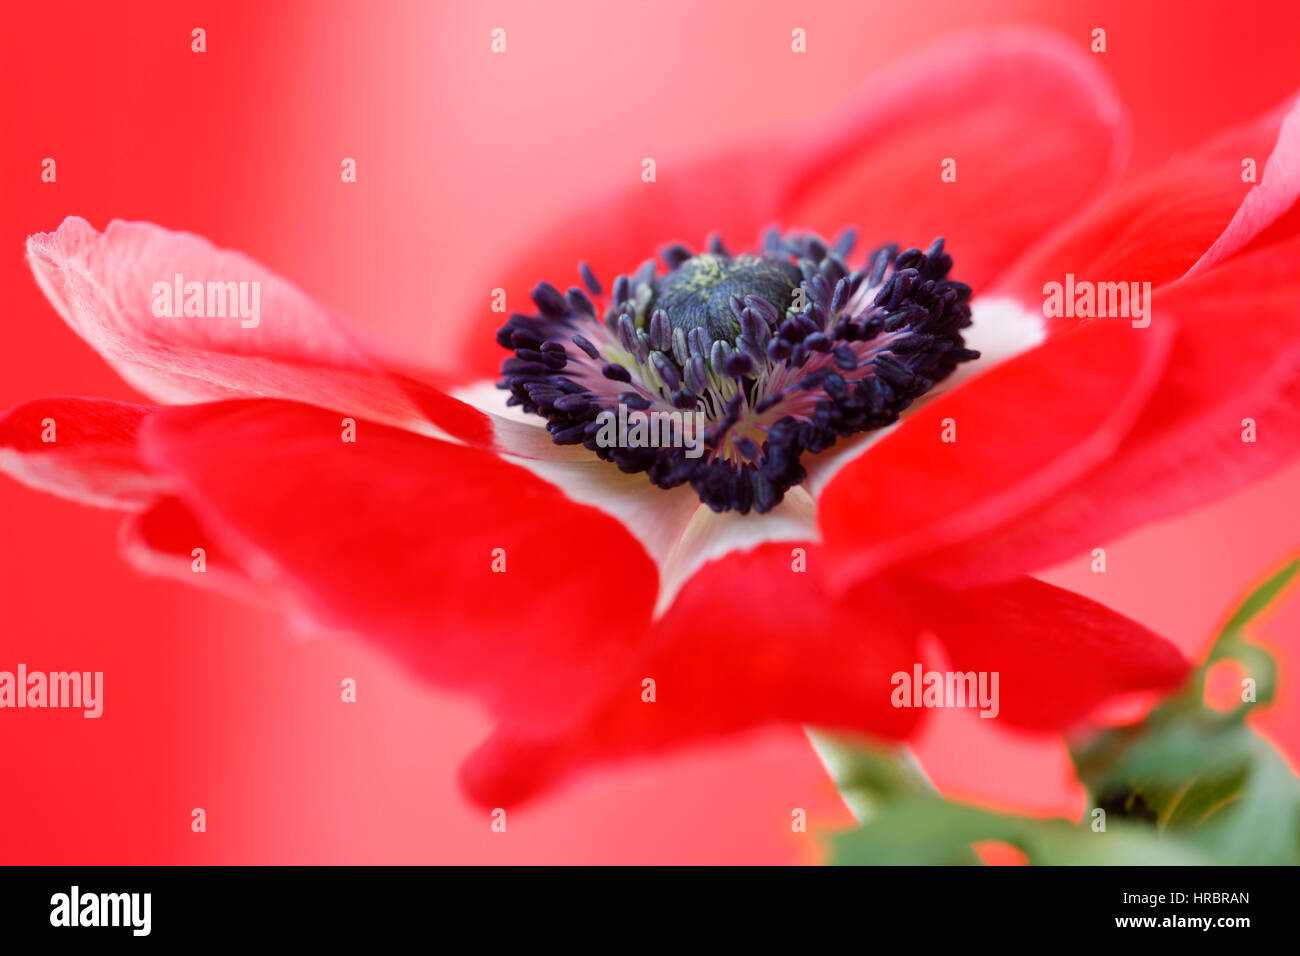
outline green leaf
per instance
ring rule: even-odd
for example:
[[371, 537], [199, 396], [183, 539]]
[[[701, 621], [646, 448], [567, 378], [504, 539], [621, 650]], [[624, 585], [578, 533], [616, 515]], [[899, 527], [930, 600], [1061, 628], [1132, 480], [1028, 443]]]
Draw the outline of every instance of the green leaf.
[[1152, 831], [1137, 824], [1119, 823], [1100, 833], [1059, 820], [1036, 820], [993, 812], [944, 800], [936, 795], [918, 795], [885, 807], [861, 829], [836, 836], [833, 841], [833, 865], [946, 865], [970, 862], [970, 844], [995, 840], [1019, 848], [1033, 865], [1163, 864], [1168, 865], [1193, 865], [1213, 862], [1208, 855], [1194, 847], [1158, 839]]
[[1250, 594], [1230, 617], [1220, 634], [1216, 646], [1229, 636], [1240, 634], [1248, 623], [1270, 606], [1284, 588], [1295, 576], [1300, 567], [1300, 557], [1288, 563]]
[[[1276, 665], [1271, 655], [1262, 648], [1245, 640], [1245, 628], [1273, 604], [1300, 569], [1300, 558], [1289, 562], [1248, 595], [1233, 613], [1216, 638], [1204, 662], [1194, 673], [1184, 696], [1177, 701], [1187, 707], [1196, 707], [1202, 704], [1208, 672], [1213, 665], [1221, 661], [1235, 659], [1256, 682], [1256, 703], [1263, 704], [1271, 703], [1275, 696], [1277, 673]], [[1249, 709], [1248, 705], [1240, 709], [1241, 716]]]
[[[1121, 819], [1143, 821], [1165, 836], [1212, 856], [1217, 862], [1244, 864], [1300, 864], [1300, 783], [1280, 756], [1244, 723], [1250, 709], [1272, 700], [1276, 684], [1276, 665], [1266, 650], [1245, 640], [1245, 628], [1273, 603], [1300, 568], [1300, 561], [1291, 561], [1245, 598], [1222, 629], [1202, 666], [1193, 673], [1185, 691], [1153, 710], [1141, 724], [1105, 731], [1071, 749], [1077, 772], [1089, 791], [1092, 804]], [[1238, 661], [1255, 680], [1257, 699], [1223, 715], [1204, 705], [1205, 678], [1211, 665], [1229, 659]]]
[[810, 731], [816, 747], [863, 827], [833, 838], [833, 864], [920, 865], [974, 863], [971, 843], [999, 841], [1021, 849], [1031, 864], [1300, 864], [1300, 782], [1282, 757], [1246, 725], [1245, 716], [1256, 703], [1247, 703], [1225, 715], [1204, 705], [1205, 678], [1209, 667], [1222, 660], [1237, 660], [1256, 681], [1257, 704], [1273, 699], [1277, 668], [1268, 652], [1246, 640], [1245, 630], [1300, 572], [1298, 559], [1287, 564], [1244, 599], [1218, 635], [1204, 663], [1191, 676], [1185, 690], [1158, 706], [1139, 724], [1102, 731], [1070, 751], [1080, 778], [1090, 790], [1091, 808], [1082, 825], [1008, 815], [948, 801], [935, 792], [909, 754], [897, 748], [877, 748]]

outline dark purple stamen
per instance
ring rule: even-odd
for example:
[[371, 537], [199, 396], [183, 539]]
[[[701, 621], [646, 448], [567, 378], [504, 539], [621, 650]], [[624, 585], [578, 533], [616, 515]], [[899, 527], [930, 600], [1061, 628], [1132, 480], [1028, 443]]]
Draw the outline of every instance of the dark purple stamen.
[[[583, 285], [562, 293], [543, 281], [532, 292], [538, 315], [513, 314], [496, 339], [514, 354], [503, 363], [500, 385], [511, 393], [508, 403], [545, 418], [556, 444], [580, 444], [629, 473], [644, 472], [655, 485], [669, 489], [687, 482], [714, 511], [769, 512], [805, 475], [802, 456], [825, 451], [842, 437], [891, 425], [913, 401], [978, 353], [966, 349], [961, 331], [970, 325], [970, 288], [947, 278], [953, 263], [939, 238], [924, 251], [887, 246], [871, 253], [857, 270], [847, 266], [856, 234], [848, 229], [830, 244], [815, 236], [772, 231], [764, 237], [762, 254], [731, 255], [716, 235], [703, 254], [674, 243], [660, 254], [668, 272], [658, 275], [655, 259], [614, 280], [608, 299], [587, 263], [578, 266]], [[601, 442], [602, 422], [621, 405], [630, 412], [700, 414], [703, 421], [703, 453], [689, 456], [681, 445], [628, 446]]]

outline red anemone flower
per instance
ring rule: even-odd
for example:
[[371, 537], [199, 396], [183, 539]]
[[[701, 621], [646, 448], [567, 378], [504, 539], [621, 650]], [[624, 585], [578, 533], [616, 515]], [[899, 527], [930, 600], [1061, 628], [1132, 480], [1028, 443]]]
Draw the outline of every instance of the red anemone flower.
[[[905, 739], [920, 712], [891, 705], [891, 675], [919, 661], [921, 635], [934, 634], [957, 669], [1000, 673], [1000, 717], [1020, 728], [1061, 730], [1117, 694], [1177, 686], [1186, 663], [1167, 641], [1101, 605], [1028, 576], [1153, 519], [1205, 502], [1283, 466], [1300, 450], [1300, 217], [1300, 112], [1289, 104], [1115, 189], [1127, 146], [1122, 109], [1088, 55], [1041, 31], [1003, 29], [953, 37], [907, 59], [812, 127], [782, 131], [583, 207], [496, 283], [513, 302], [531, 287], [535, 312], [491, 317], [452, 374], [430, 372], [375, 348], [287, 282], [240, 254], [150, 224], [114, 222], [101, 234], [76, 217], [28, 241], [33, 273], [61, 317], [155, 405], [67, 397], [29, 402], [0, 419], [0, 465], [24, 483], [129, 513], [121, 542], [132, 562], [270, 599], [313, 627], [358, 634], [406, 662], [422, 678], [476, 695], [500, 725], [465, 767], [467, 789], [487, 806], [514, 804], [583, 767], [780, 720]], [[695, 444], [607, 442], [601, 431], [618, 411], [701, 417]], [[543, 280], [569, 274], [580, 260], [583, 284], [563, 293]]]

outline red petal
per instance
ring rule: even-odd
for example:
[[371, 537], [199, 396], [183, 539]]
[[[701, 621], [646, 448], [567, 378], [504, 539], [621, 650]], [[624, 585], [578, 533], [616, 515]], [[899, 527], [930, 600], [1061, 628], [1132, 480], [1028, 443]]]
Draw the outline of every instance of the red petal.
[[[487, 806], [513, 806], [591, 764], [640, 756], [777, 721], [805, 723], [897, 739], [911, 732], [921, 713], [890, 705], [891, 675], [916, 661], [917, 606], [899, 602], [889, 582], [875, 582], [843, 599], [832, 598], [820, 585], [821, 552], [811, 545], [767, 544], [748, 554], [733, 554], [706, 566], [686, 584], [674, 605], [656, 627], [654, 645], [611, 686], [609, 698], [572, 732], [553, 736], [513, 722], [503, 727], [465, 764], [463, 779], [472, 797]], [[806, 551], [807, 573], [792, 572], [793, 547]], [[643, 701], [646, 678], [654, 680], [655, 702]]]
[[1188, 272], [1188, 277], [1203, 272], [1247, 245], [1276, 221], [1293, 206], [1300, 193], [1300, 98], [1296, 98], [1286, 112], [1277, 134], [1277, 142], [1262, 169], [1262, 178], [1247, 194], [1228, 226], [1209, 249]]
[[1098, 322], [1053, 339], [1038, 348], [998, 366], [966, 386], [936, 398], [907, 416], [896, 430], [833, 476], [819, 500], [819, 521], [832, 565], [831, 576], [842, 585], [867, 578], [883, 568], [989, 532], [1010, 518], [1049, 498], [1114, 452], [1145, 403], [1168, 356], [1171, 329], [1161, 322], [1140, 330], [1126, 324]]
[[[112, 222], [101, 235], [84, 220], [70, 216], [55, 233], [32, 236], [28, 241], [29, 260], [39, 285], [64, 320], [136, 388], [163, 402], [190, 402], [237, 397], [269, 396], [298, 400], [335, 409], [344, 414], [427, 430], [430, 421], [455, 436], [484, 445], [492, 441], [489, 420], [476, 410], [410, 378], [381, 368], [342, 322], [281, 277], [238, 252], [219, 249], [201, 237], [144, 223]], [[178, 274], [184, 283], [244, 283], [249, 307], [256, 289], [259, 315], [246, 319], [228, 313], [227, 317], [153, 314], [165, 286], [170, 291]]]
[[[956, 261], [954, 276], [978, 289], [986, 285], [1039, 238], [1083, 208], [1114, 180], [1126, 159], [1128, 139], [1121, 107], [1107, 78], [1088, 53], [1054, 33], [1038, 29], [1008, 28], [967, 32], [942, 40], [903, 60], [859, 98], [833, 111], [834, 136], [814, 147], [817, 155], [787, 203], [786, 220], [822, 231], [834, 231], [853, 223], [872, 246], [888, 241], [922, 247], [942, 234]], [[955, 160], [956, 181], [944, 181], [942, 162]]]
[[[37, 400], [9, 410], [0, 419], [0, 470], [33, 487], [93, 505], [124, 509], [141, 508], [165, 490], [165, 485], [138, 457], [136, 445], [139, 428], [154, 409], [150, 407], [101, 399], [68, 397]], [[43, 436], [51, 436], [54, 441], [45, 441]]]
[[[1170, 361], [1144, 409], [1113, 454], [1050, 500], [1045, 500], [996, 533], [933, 557], [931, 572], [953, 582], [974, 583], [999, 580], [1051, 564], [1104, 543], [1140, 525], [1214, 499], [1278, 469], [1300, 457], [1300, 299], [1300, 239], [1237, 257], [1198, 277], [1168, 287], [1155, 295], [1153, 331], [1160, 324], [1176, 330]], [[1256, 421], [1257, 442], [1242, 441], [1244, 418]]]
[[[1267, 115], [1221, 135], [1192, 152], [1172, 158], [1166, 164], [1121, 186], [1074, 226], [1034, 249], [988, 295], [1009, 294], [1036, 309], [1042, 307], [1045, 282], [1063, 282], [1067, 272], [1087, 281], [1150, 281], [1155, 287], [1177, 279], [1194, 266], [1201, 268], [1240, 248], [1286, 210], [1300, 188], [1296, 170], [1298, 161], [1295, 111], [1290, 101]], [[1242, 180], [1242, 157], [1270, 157], [1264, 168], [1265, 181], [1253, 188]], [[1054, 319], [1057, 325], [1072, 325], [1075, 319]]]
[[998, 673], [999, 719], [1019, 727], [1037, 730], [1060, 730], [1073, 724], [1109, 698], [1138, 691], [1175, 689], [1185, 677], [1189, 667], [1175, 646], [1139, 624], [1084, 597], [1027, 577], [1011, 583], [959, 593], [928, 589], [923, 593], [934, 622], [934, 632], [949, 654], [953, 671]]
[[[250, 577], [234, 555], [226, 552], [184, 503], [174, 497], [163, 497], [145, 510], [127, 517], [121, 528], [119, 544], [124, 557], [139, 570], [213, 588], [253, 601], [272, 603], [269, 594]], [[202, 557], [202, 570], [196, 569], [196, 562]], [[195, 553], [196, 549], [202, 549], [201, 555]]]
[[[808, 574], [792, 574], [790, 546], [768, 544], [752, 554], [730, 556], [701, 570], [657, 628], [656, 644], [614, 689], [613, 696], [574, 732], [553, 736], [514, 724], [501, 727], [467, 763], [462, 776], [472, 798], [487, 806], [516, 805], [593, 764], [655, 753], [691, 742], [781, 720], [898, 739], [914, 731], [923, 711], [893, 704], [896, 672], [912, 675], [922, 656], [917, 639], [925, 632], [935, 633], [947, 649], [954, 670], [998, 672], [998, 716], [1007, 724], [1040, 730], [1065, 728], [1116, 694], [1177, 686], [1187, 668], [1175, 647], [1139, 625], [1087, 599], [1031, 579], [960, 594], [915, 581], [876, 579], [837, 599], [818, 585], [822, 552], [807, 546]], [[643, 701], [644, 679], [654, 679], [655, 702]]]
[[[504, 287], [512, 309], [528, 309], [527, 291], [544, 278], [562, 288], [575, 282], [577, 262], [587, 260], [607, 284], [617, 273], [630, 271], [670, 240], [697, 244], [717, 230], [735, 250], [753, 243], [761, 229], [773, 223], [819, 228], [830, 234], [855, 224], [872, 246], [893, 240], [924, 246], [938, 234], [949, 237], [963, 282], [984, 283], [1042, 233], [1076, 211], [1116, 174], [1126, 149], [1121, 111], [1107, 80], [1089, 56], [1047, 30], [1012, 28], [974, 31], [936, 43], [892, 66], [807, 129], [783, 129], [682, 168], [658, 167], [658, 180], [600, 197], [542, 235], [490, 285]], [[482, 375], [495, 374], [504, 355], [492, 336], [505, 317], [494, 314], [467, 338], [466, 364]], [[940, 182], [940, 162], [945, 156], [958, 159], [957, 183]]]
[[[584, 704], [644, 641], [656, 589], [655, 566], [619, 523], [489, 453], [368, 422], [358, 422], [355, 444], [342, 441], [336, 413], [272, 400], [161, 409], [143, 437], [145, 453], [158, 469], [174, 477], [178, 495], [237, 563], [289, 595], [308, 616], [332, 630], [354, 631], [400, 658], [429, 680], [477, 693], [496, 712], [550, 727]], [[505, 573], [493, 573], [494, 556], [504, 558]]]

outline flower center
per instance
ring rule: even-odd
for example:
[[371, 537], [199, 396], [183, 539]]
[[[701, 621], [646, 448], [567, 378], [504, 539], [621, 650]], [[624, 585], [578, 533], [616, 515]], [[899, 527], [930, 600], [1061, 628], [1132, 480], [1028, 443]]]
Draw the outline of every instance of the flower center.
[[785, 313], [802, 278], [797, 268], [787, 262], [746, 255], [729, 258], [713, 253], [705, 253], [689, 258], [652, 283], [652, 295], [648, 305], [651, 310], [663, 309], [671, 327], [687, 333], [696, 328], [704, 328], [712, 339], [734, 340], [741, 332], [738, 313], [732, 308], [733, 296], [742, 300], [749, 295], [761, 297], [774, 306], [781, 315]]
[[970, 325], [969, 286], [947, 279], [952, 263], [939, 238], [925, 251], [887, 246], [875, 251], [856, 269], [846, 264], [855, 240], [851, 232], [831, 246], [816, 236], [770, 232], [761, 252], [731, 256], [716, 238], [702, 254], [674, 244], [661, 254], [668, 271], [658, 276], [654, 259], [615, 280], [607, 297], [587, 265], [579, 266], [585, 287], [562, 293], [545, 281], [532, 290], [537, 315], [513, 314], [496, 339], [515, 354], [503, 363], [500, 386], [510, 391], [509, 403], [544, 418], [556, 444], [582, 444], [626, 472], [644, 472], [654, 485], [669, 489], [687, 482], [714, 511], [769, 512], [804, 476], [803, 455], [824, 452], [841, 437], [893, 424], [910, 403], [977, 353], [965, 348], [960, 330]]

